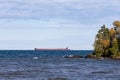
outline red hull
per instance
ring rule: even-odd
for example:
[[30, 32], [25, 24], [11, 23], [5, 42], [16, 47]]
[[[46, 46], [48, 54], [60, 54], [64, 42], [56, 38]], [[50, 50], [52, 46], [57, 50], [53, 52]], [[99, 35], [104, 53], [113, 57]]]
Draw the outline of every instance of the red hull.
[[35, 48], [35, 50], [70, 50], [68, 47], [66, 48]]

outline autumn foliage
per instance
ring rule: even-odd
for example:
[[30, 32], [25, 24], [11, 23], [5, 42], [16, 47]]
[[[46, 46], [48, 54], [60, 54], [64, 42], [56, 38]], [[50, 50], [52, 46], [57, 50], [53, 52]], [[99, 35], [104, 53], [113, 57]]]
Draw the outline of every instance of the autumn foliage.
[[111, 37], [115, 36], [116, 30], [115, 32], [114, 28], [111, 28], [109, 31]]
[[113, 24], [114, 26], [119, 27], [120, 27], [120, 21], [114, 21]]
[[114, 21], [113, 23], [114, 27], [110, 29], [108, 27], [107, 29], [105, 25], [102, 26], [100, 30], [99, 30], [97, 35], [96, 36], [94, 44], [94, 55], [96, 55], [98, 57], [109, 57], [113, 58], [120, 57], [120, 33], [119, 35], [120, 31], [119, 32], [120, 28], [120, 21]]
[[108, 48], [110, 44], [110, 40], [102, 40], [102, 43], [104, 48]]

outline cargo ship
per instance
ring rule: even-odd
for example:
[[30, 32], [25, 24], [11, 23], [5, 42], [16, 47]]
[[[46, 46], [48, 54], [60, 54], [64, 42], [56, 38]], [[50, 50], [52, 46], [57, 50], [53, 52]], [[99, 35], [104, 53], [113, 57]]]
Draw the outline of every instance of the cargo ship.
[[67, 47], [65, 48], [35, 48], [35, 50], [71, 50]]

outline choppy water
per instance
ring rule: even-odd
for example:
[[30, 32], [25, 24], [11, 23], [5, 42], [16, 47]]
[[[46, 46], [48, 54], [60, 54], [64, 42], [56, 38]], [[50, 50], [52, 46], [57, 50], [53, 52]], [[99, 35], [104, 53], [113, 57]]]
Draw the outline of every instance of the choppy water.
[[[73, 54], [85, 56], [87, 54], [91, 52], [92, 51], [0, 51], [0, 80], [120, 80], [120, 61], [118, 60], [112, 60], [108, 59], [104, 60], [84, 59], [77, 59], [63, 58], [62, 56], [66, 55], [70, 55]], [[37, 55], [38, 59], [34, 59]]]

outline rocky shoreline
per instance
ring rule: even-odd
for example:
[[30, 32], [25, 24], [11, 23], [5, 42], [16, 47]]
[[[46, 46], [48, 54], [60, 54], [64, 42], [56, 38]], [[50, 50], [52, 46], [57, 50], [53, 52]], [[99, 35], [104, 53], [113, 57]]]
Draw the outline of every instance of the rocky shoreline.
[[91, 59], [95, 59], [99, 60], [108, 59], [120, 60], [120, 56], [118, 57], [113, 58], [109, 57], [96, 57], [98, 56], [91, 54], [89, 54], [85, 56], [84, 57], [79, 55], [72, 55], [62, 56], [65, 58], [78, 58]]
[[112, 58], [113, 57], [104, 57], [100, 56], [102, 57], [96, 57], [98, 56], [91, 54], [89, 54], [85, 56], [85, 58], [90, 59], [101, 59], [99, 60], [107, 59], [111, 59], [120, 60], [120, 56]]

